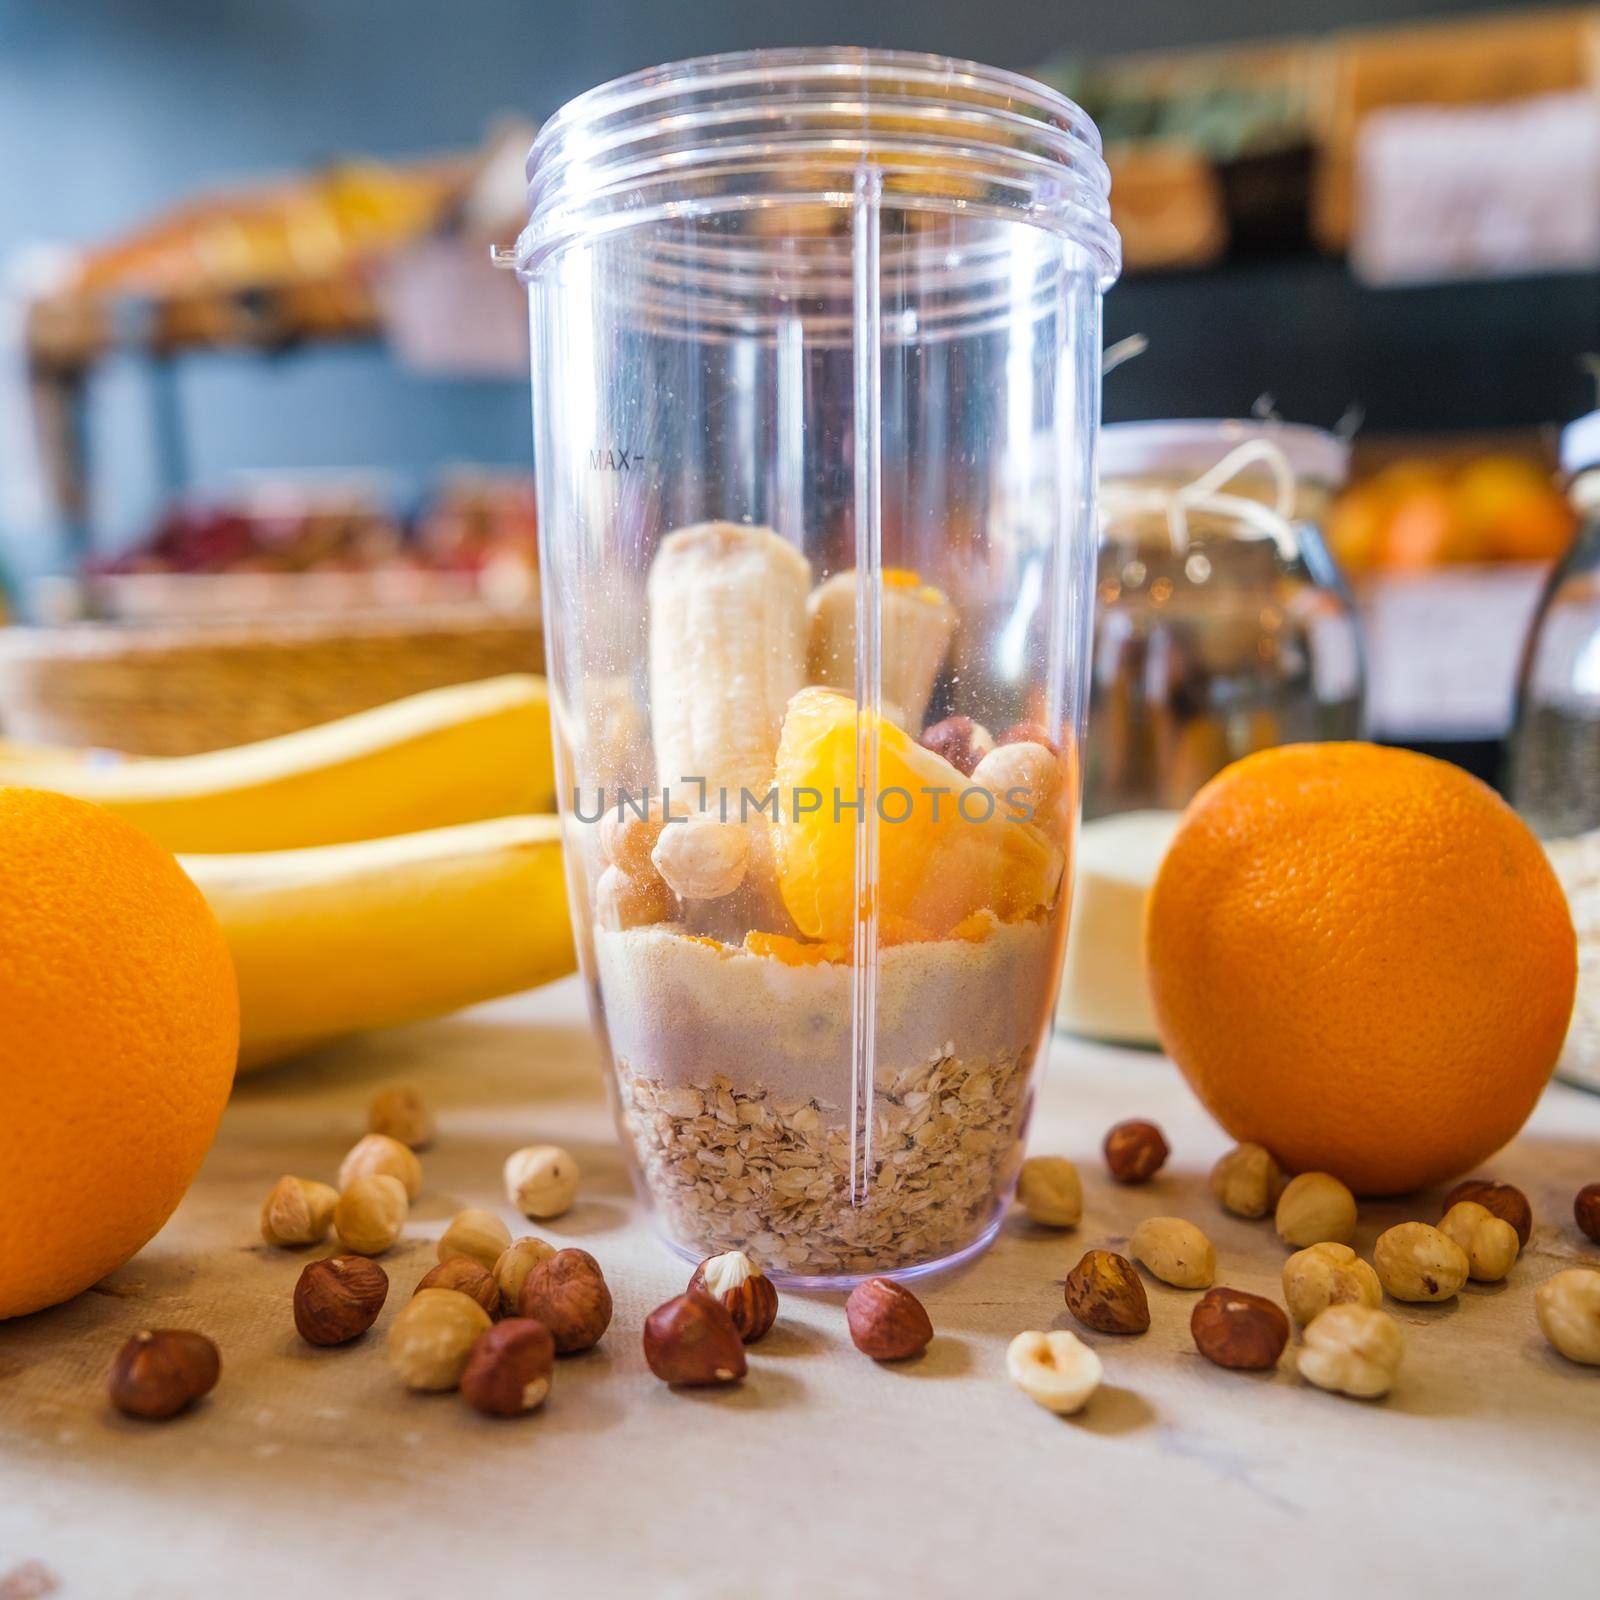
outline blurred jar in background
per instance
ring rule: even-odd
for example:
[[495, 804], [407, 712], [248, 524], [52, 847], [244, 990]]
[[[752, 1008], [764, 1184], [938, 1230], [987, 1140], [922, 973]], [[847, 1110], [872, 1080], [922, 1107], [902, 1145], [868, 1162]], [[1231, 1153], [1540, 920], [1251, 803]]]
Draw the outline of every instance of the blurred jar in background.
[[1286, 743], [1358, 737], [1362, 726], [1363, 660], [1354, 606], [1323, 539], [1331, 500], [1348, 475], [1348, 447], [1326, 431], [1282, 423], [1202, 420], [1117, 424], [1102, 430], [1100, 457], [1102, 519], [1082, 833], [1077, 856], [1077, 889], [1058, 1018], [1071, 1031], [1131, 1044], [1156, 1042], [1144, 986], [1140, 937], [1145, 893], [1188, 799], [1223, 767], [1255, 750]]
[[1568, 897], [1579, 939], [1579, 984], [1574, 1016], [1557, 1074], [1600, 1091], [1600, 413], [1598, 409], [1572, 423], [1561, 435], [1561, 466], [1570, 479], [1569, 497], [1581, 521], [1577, 535], [1549, 579], [1532, 623], [1519, 678], [1516, 714], [1510, 743], [1506, 786], [1510, 800], [1545, 844]]

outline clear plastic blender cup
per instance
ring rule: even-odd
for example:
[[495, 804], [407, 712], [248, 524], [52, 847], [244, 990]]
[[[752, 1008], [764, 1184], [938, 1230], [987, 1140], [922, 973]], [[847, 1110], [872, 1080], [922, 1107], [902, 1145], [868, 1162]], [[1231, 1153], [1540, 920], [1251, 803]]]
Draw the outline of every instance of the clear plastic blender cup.
[[1096, 129], [1071, 102], [1027, 79], [968, 63], [897, 53], [806, 49], [723, 56], [654, 69], [588, 92], [545, 125], [529, 157], [530, 219], [515, 260], [530, 290], [543, 587], [572, 908], [624, 1144], [662, 1235], [687, 1258], [742, 1248], [776, 1277], [815, 1284], [940, 1267], [987, 1244], [1014, 1183], [1060, 966], [1078, 802], [1093, 555], [1101, 296], [1120, 260]]

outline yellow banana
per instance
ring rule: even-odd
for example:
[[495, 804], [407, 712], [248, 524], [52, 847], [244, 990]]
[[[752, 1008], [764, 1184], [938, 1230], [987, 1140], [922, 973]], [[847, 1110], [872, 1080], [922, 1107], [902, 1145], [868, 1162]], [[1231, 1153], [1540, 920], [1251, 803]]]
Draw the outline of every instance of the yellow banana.
[[504, 817], [396, 837], [286, 852], [179, 857], [220, 920], [236, 965], [241, 1001], [241, 1072], [352, 1032], [425, 1019], [476, 1002], [523, 990], [574, 971], [575, 958], [562, 869], [560, 819], [540, 815]]
[[105, 805], [178, 853], [275, 851], [336, 844], [554, 808], [554, 779], [546, 683], [533, 675], [510, 675], [433, 690], [329, 723], [233, 749], [180, 757], [135, 759], [103, 766], [69, 760], [13, 760], [0, 750], [0, 784], [55, 790]]

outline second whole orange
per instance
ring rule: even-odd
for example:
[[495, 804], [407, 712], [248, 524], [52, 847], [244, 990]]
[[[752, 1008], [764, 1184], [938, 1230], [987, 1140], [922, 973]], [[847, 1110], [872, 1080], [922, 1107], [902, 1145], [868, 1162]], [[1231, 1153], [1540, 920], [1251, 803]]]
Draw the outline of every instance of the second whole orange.
[[1519, 1132], [1549, 1078], [1571, 1018], [1576, 979], [1576, 937], [1562, 891], [1538, 841], [1493, 790], [1454, 766], [1409, 752], [1344, 742], [1283, 747], [1254, 754], [1223, 771], [1192, 800], [1150, 893], [1146, 928], [1147, 972], [1161, 1039], [1204, 1104], [1234, 1139], [1264, 1144], [1290, 1171], [1327, 1170], [1364, 1195], [1404, 1193], [1456, 1176], [1485, 1159]]

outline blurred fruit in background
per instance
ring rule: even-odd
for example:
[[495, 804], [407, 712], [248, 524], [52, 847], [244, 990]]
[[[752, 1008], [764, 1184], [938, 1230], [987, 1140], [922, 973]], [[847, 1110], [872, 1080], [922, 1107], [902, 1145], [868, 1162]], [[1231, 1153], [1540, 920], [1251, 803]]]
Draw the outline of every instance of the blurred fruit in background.
[[1549, 561], [1558, 557], [1568, 545], [1576, 526], [1573, 513], [1548, 469], [1529, 457], [1490, 453], [1459, 464], [1418, 459], [1399, 460], [1354, 484], [1336, 499], [1329, 525], [1329, 543], [1346, 571], [1420, 571], [1456, 563]]

